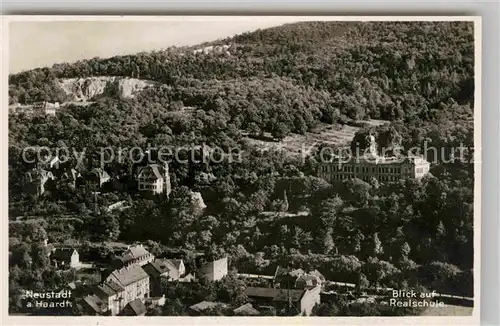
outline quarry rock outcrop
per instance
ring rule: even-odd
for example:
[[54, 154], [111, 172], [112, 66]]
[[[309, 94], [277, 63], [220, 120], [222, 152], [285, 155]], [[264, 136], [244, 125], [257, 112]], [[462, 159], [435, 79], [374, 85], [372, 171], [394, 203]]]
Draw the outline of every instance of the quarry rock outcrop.
[[129, 98], [133, 97], [147, 87], [154, 86], [157, 82], [132, 78], [113, 76], [101, 76], [97, 77], [77, 78], [63, 79], [59, 81], [60, 85], [64, 92], [72, 98], [72, 101], [88, 101], [93, 100], [102, 95], [115, 96], [122, 98]]

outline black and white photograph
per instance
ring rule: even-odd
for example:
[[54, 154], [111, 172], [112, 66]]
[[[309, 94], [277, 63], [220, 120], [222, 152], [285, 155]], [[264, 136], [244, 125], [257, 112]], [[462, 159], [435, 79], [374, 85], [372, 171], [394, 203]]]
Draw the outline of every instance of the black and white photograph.
[[8, 316], [142, 317], [250, 317], [282, 317], [306, 318], [314, 317], [471, 317], [479, 314], [479, 189], [480, 113], [478, 56], [481, 18], [474, 17], [183, 16], [143, 17], [70, 16], [11, 16], [7, 24], [8, 86], [8, 173], [8, 301]]

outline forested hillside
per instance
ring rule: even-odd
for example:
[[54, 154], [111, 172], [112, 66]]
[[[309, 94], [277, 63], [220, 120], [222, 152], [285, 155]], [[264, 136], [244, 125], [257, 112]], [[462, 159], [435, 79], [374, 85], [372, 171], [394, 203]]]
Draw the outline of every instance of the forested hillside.
[[[305, 22], [256, 31], [202, 45], [229, 45], [228, 52], [199, 53], [192, 47], [58, 64], [9, 76], [9, 102], [26, 104], [44, 100], [64, 102], [68, 99], [59, 80], [97, 76], [121, 76], [157, 82], [131, 98], [120, 98], [105, 93], [88, 106], [67, 105], [54, 116], [9, 115], [9, 188], [11, 216], [78, 216], [80, 224], [50, 222], [58, 241], [70, 239], [94, 241], [157, 241], [157, 246], [180, 247], [187, 251], [202, 250], [216, 256], [229, 255], [232, 266], [262, 271], [266, 265], [278, 263], [319, 270], [333, 280], [400, 287], [423, 286], [445, 292], [472, 295], [473, 241], [473, 162], [444, 162], [442, 157], [432, 163], [432, 174], [420, 181], [402, 180], [381, 185], [352, 179], [332, 184], [315, 177], [316, 163], [312, 157], [303, 162], [280, 152], [261, 152], [245, 138], [270, 136], [277, 141], [291, 134], [304, 134], [320, 123], [338, 126], [358, 120], [378, 119], [390, 121], [390, 125], [361, 129], [352, 142], [363, 142], [368, 132], [375, 133], [380, 147], [397, 140], [407, 149], [428, 142], [452, 156], [452, 148], [464, 144], [468, 160], [473, 156], [474, 54], [473, 24], [462, 22]], [[159, 202], [142, 198], [135, 193], [110, 193], [95, 199], [88, 195], [89, 189], [57, 186], [47, 196], [35, 199], [23, 193], [22, 175], [33, 166], [20, 161], [22, 150], [27, 146], [70, 148], [98, 158], [98, 147], [124, 148], [168, 145], [183, 146], [202, 143], [227, 149], [235, 146], [245, 151], [245, 161], [237, 164], [200, 165], [194, 162], [172, 163], [170, 170], [174, 188], [171, 199]], [[189, 188], [201, 192], [208, 206], [200, 217], [187, 202]], [[111, 177], [125, 177], [133, 172], [133, 163], [126, 160], [105, 166]], [[122, 212], [104, 213], [91, 209], [97, 205], [102, 208], [119, 199], [129, 200], [131, 208]], [[24, 253], [37, 253], [14, 247], [13, 265], [26, 266]], [[308, 212], [307, 217], [284, 218], [281, 214], [265, 215], [270, 211]], [[22, 284], [27, 278], [19, 277], [10, 282]]]
[[336, 118], [341, 114], [351, 118], [362, 118], [369, 117], [394, 120], [427, 113], [441, 102], [445, 102], [451, 97], [460, 103], [470, 100], [473, 94], [473, 35], [471, 23], [457, 22], [431, 22], [353, 23], [318, 22], [292, 24], [241, 35], [217, 43], [230, 45], [230, 56], [218, 53], [204, 54], [194, 54], [191, 49], [173, 48], [164, 51], [103, 59], [96, 58], [75, 63], [56, 64], [51, 68], [38, 69], [9, 76], [11, 100], [25, 103], [45, 99], [62, 101], [61, 92], [53, 88], [55, 79], [94, 76], [126, 76], [156, 81], [170, 85], [184, 84], [199, 80], [198, 87], [204, 89], [204, 82], [216, 79], [222, 82], [236, 79], [245, 80], [251, 77], [262, 79], [277, 77], [288, 77], [301, 87], [326, 91], [331, 94], [322, 110], [325, 117], [333, 114]]

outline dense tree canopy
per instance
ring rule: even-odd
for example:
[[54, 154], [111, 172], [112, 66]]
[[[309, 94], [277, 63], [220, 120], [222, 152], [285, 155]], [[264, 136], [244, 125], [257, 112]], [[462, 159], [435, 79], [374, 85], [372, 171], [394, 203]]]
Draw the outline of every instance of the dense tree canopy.
[[[31, 103], [43, 100], [65, 102], [69, 97], [60, 86], [60, 79], [96, 76], [123, 76], [160, 82], [128, 99], [106, 95], [93, 99], [91, 105], [66, 105], [54, 116], [18, 114], [9, 115], [9, 219], [41, 217], [41, 228], [11, 221], [11, 286], [42, 287], [44, 278], [35, 271], [40, 269], [49, 271], [38, 244], [46, 234], [53, 243], [73, 239], [81, 242], [92, 241], [152, 242], [151, 247], [160, 254], [180, 246], [187, 255], [200, 250], [214, 257], [228, 255], [234, 268], [263, 270], [272, 263], [319, 270], [329, 279], [355, 283], [361, 288], [380, 285], [405, 287], [423, 285], [436, 290], [471, 296], [473, 259], [473, 117], [474, 63], [472, 22], [317, 22], [292, 24], [245, 34], [213, 43], [230, 45], [229, 53], [193, 53], [194, 48], [172, 48], [162, 51], [60, 64], [9, 76], [9, 98], [11, 103]], [[170, 198], [142, 198], [132, 187], [119, 191], [111, 186], [94, 195], [88, 183], [72, 187], [58, 180], [38, 199], [23, 192], [25, 174], [35, 166], [22, 160], [23, 149], [45, 147], [84, 152], [90, 160], [78, 167], [82, 175], [100, 163], [103, 147], [111, 150], [165, 146], [193, 148], [204, 143], [227, 150], [237, 148], [244, 152], [244, 159], [235, 163], [205, 164], [189, 158], [187, 151], [169, 165], [173, 189]], [[304, 162], [283, 150], [263, 149], [248, 139], [270, 142], [310, 131], [318, 124], [342, 124], [371, 118], [389, 120], [389, 125], [360, 128], [350, 145], [366, 148], [366, 134], [374, 133], [379, 148], [425, 149], [426, 142], [445, 151], [445, 155], [431, 156], [432, 173], [421, 180], [401, 180], [385, 183], [348, 180], [332, 184], [313, 175], [317, 166], [313, 159]], [[228, 300], [245, 301], [237, 285], [230, 277], [219, 285], [196, 288], [190, 300], [208, 300], [214, 293]], [[134, 182], [137, 163], [126, 151], [123, 159], [111, 159], [104, 167], [112, 178]], [[201, 192], [207, 207], [201, 212], [190, 202], [190, 189]], [[317, 315], [351, 314], [341, 306], [324, 306], [317, 309]], [[170, 315], [182, 315], [188, 303], [174, 299], [167, 305]], [[127, 201], [129, 209], [106, 212], [106, 207], [119, 200]], [[464, 145], [466, 161], [449, 162], [459, 145]], [[98, 253], [105, 261], [111, 254], [105, 245]], [[61, 283], [63, 276], [46, 277], [46, 282]], [[64, 169], [78, 165], [75, 156]], [[198, 147], [195, 157], [205, 155]], [[29, 273], [21, 272], [19, 268], [31, 268]], [[369, 313], [361, 306], [359, 314]]]

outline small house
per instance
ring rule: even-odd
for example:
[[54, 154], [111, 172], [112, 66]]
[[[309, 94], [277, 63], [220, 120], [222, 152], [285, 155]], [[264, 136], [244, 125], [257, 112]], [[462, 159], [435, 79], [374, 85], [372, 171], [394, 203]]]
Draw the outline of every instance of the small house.
[[55, 267], [60, 268], [80, 268], [81, 264], [78, 253], [76, 249], [66, 248], [56, 248], [50, 256], [51, 261], [53, 262]]
[[139, 299], [135, 299], [127, 304], [123, 310], [121, 314], [121, 315], [128, 316], [144, 316], [146, 313], [146, 309], [147, 311], [145, 304]]

